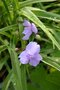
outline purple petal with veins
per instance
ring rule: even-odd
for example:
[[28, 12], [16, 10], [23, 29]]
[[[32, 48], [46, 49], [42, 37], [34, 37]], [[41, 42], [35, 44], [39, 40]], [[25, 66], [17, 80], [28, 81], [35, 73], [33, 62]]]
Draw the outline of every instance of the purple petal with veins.
[[21, 39], [25, 40], [28, 40], [31, 34], [32, 34], [32, 30], [31, 32], [30, 27], [25, 27], [24, 31], [22, 33], [26, 35]]
[[34, 23], [30, 23], [28, 20], [24, 20], [23, 27], [24, 25], [24, 31], [22, 33], [26, 35], [21, 39], [26, 40], [28, 40], [32, 33], [34, 32], [36, 35], [38, 31]]
[[34, 53], [39, 53], [40, 51], [40, 44], [39, 46], [36, 42], [32, 43], [34, 42], [30, 42], [26, 47], [26, 51], [31, 55], [36, 54]]
[[34, 23], [32, 23], [31, 25], [32, 33], [33, 31], [36, 35], [38, 31]]
[[22, 64], [27, 64], [29, 62], [27, 56], [26, 58], [27, 54], [26, 51], [24, 51], [19, 55], [20, 61]]
[[27, 20], [24, 20], [23, 26], [30, 27], [31, 27], [31, 23]]
[[38, 44], [35, 42], [30, 42], [26, 47], [25, 51], [24, 51], [19, 55], [20, 61], [22, 64], [27, 64], [28, 63], [33, 66], [37, 66], [42, 59], [42, 56], [38, 53], [40, 52], [40, 48], [39, 44]]

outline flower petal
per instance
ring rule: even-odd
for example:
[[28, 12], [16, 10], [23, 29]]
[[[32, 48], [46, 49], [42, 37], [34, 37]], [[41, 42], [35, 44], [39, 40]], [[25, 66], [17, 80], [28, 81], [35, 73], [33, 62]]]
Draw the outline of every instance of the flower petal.
[[38, 65], [40, 61], [36, 60], [33, 58], [31, 60], [30, 58], [29, 64], [33, 66], [37, 66]]
[[33, 55], [36, 53], [39, 53], [40, 51], [40, 46], [35, 42], [31, 42], [26, 46], [26, 50], [28, 54]]
[[21, 39], [25, 40], [28, 40], [30, 36], [32, 33], [31, 28], [29, 27], [25, 27], [24, 32], [23, 30], [23, 34], [25, 34], [25, 36]]
[[21, 58], [20, 61], [22, 64], [28, 64], [29, 60], [26, 58]]
[[32, 23], [31, 26], [32, 31], [36, 34], [38, 33], [38, 29], [36, 27], [34, 23]]
[[20, 61], [22, 64], [27, 64], [29, 61], [26, 55], [27, 55], [26, 51], [24, 51], [19, 55]]
[[31, 26], [30, 22], [28, 20], [24, 20], [23, 26], [28, 26], [26, 27]]
[[29, 35], [25, 35], [22, 39], [24, 40], [28, 40], [30, 36]]
[[23, 32], [21, 33], [25, 34], [32, 33], [31, 28], [32, 27], [25, 27]]
[[40, 61], [42, 61], [42, 56], [39, 54], [35, 54], [34, 56], [35, 60]]

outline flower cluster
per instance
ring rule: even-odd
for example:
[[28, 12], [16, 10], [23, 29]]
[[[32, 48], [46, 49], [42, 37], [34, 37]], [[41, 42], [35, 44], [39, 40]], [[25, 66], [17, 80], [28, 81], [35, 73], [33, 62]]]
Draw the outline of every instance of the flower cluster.
[[[42, 59], [42, 56], [38, 53], [40, 53], [40, 45], [35, 42], [29, 42], [29, 43], [26, 47], [26, 48], [19, 56], [20, 62], [23, 64], [28, 64], [28, 63], [33, 66], [37, 66]], [[23, 34], [25, 34], [25, 37], [24, 35], [23, 40], [28, 40], [30, 36], [32, 33], [33, 32], [36, 34], [38, 31], [34, 23], [30, 23], [29, 21], [25, 20], [23, 24], [24, 28]]]

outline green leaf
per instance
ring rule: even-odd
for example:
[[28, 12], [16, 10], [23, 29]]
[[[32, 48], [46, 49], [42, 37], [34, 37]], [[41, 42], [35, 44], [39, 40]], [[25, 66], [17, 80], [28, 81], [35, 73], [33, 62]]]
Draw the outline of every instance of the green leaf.
[[26, 66], [25, 65], [21, 65], [21, 76], [22, 80], [23, 90], [27, 90], [27, 86], [26, 77]]
[[13, 8], [17, 11], [19, 8], [19, 4], [18, 0], [13, 0], [14, 5], [15, 7]]
[[0, 53], [8, 48], [4, 45], [1, 45], [0, 48]]
[[0, 71], [5, 64], [8, 59], [9, 56], [7, 54], [5, 57], [0, 60]]
[[41, 51], [42, 53], [41, 54], [43, 58], [42, 62], [43, 62], [51, 66], [60, 71], [60, 50], [56, 49], [52, 49], [52, 46], [49, 44], [45, 44], [45, 48], [44, 46]]
[[2, 0], [3, 3], [8, 14], [9, 15], [10, 23], [10, 25], [12, 20], [11, 16], [8, 6], [7, 2], [4, 0]]
[[58, 22], [60, 22], [60, 15], [50, 12], [48, 12], [44, 10], [38, 8], [28, 7], [31, 11], [32, 10], [37, 17], [44, 18]]
[[26, 16], [28, 18], [32, 21], [43, 30], [46, 34], [56, 46], [60, 51], [60, 45], [59, 44], [54, 37], [49, 31], [47, 27], [46, 29], [46, 27], [38, 18], [31, 10], [28, 9], [30, 8], [25, 8], [21, 10], [22, 15]]
[[42, 53], [43, 59], [42, 61], [47, 64], [55, 68], [60, 71], [60, 58], [56, 57], [50, 57], [46, 55], [43, 55]]
[[42, 2], [52, 2], [57, 0], [32, 0], [34, 1], [30, 0], [25, 0], [27, 1], [20, 2], [20, 8], [23, 7], [24, 7], [31, 4]]
[[43, 68], [43, 63], [42, 66], [40, 62], [40, 66], [37, 66], [33, 71], [32, 70], [30, 74], [31, 78], [31, 81], [28, 85], [28, 90], [60, 90], [60, 72], [59, 71], [55, 71], [52, 73], [48, 73], [46, 69]]
[[0, 32], [0, 34], [9, 38], [11, 38], [11, 35], [9, 33], [5, 32]]
[[16, 30], [17, 29], [17, 25], [15, 24], [16, 25], [12, 25], [2, 28], [1, 30], [0, 28], [0, 32], [3, 32], [12, 30]]
[[2, 86], [2, 90], [8, 90], [8, 88], [12, 79], [13, 75], [11, 70], [10, 72], [4, 81]]
[[49, 30], [56, 38], [59, 42], [60, 44], [60, 38], [59, 40], [60, 36], [60, 32], [55, 31], [55, 29], [50, 29], [49, 27]]
[[23, 90], [22, 84], [21, 81], [21, 71], [18, 59], [17, 55], [14, 49], [13, 49], [9, 47], [8, 48], [10, 54], [12, 66], [13, 71], [15, 78], [16, 82], [17, 90], [21, 90], [19, 89]]

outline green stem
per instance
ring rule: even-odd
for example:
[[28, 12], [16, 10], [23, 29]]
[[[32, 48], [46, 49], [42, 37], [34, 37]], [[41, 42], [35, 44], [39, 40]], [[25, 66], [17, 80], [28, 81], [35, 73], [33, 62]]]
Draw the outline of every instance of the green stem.
[[10, 72], [10, 68], [8, 64], [7, 65], [7, 61], [5, 64], [6, 66], [6, 70], [7, 68], [8, 72]]
[[27, 90], [27, 85], [26, 82], [27, 84], [26, 79], [26, 66], [25, 65], [21, 65], [21, 72], [22, 80], [23, 90]]

